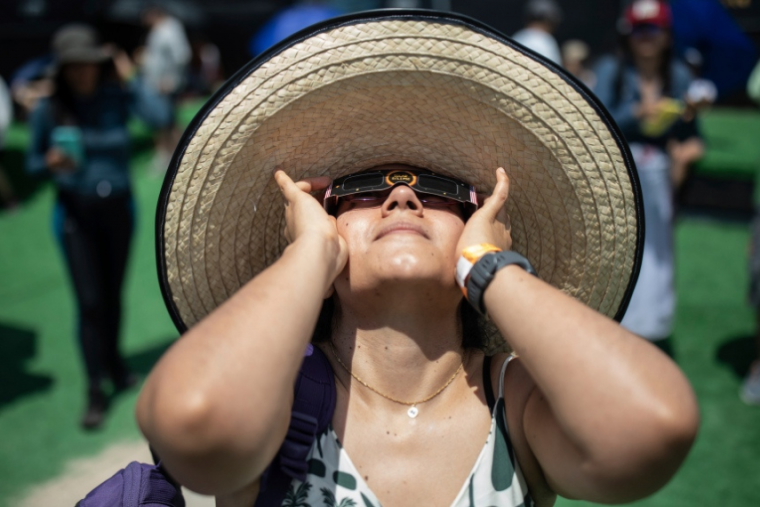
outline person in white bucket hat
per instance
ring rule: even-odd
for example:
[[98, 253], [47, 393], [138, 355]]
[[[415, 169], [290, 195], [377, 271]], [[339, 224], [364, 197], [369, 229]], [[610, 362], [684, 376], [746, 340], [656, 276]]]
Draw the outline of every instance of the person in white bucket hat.
[[137, 405], [138, 423], [170, 474], [192, 490], [217, 496], [219, 506], [256, 506], [267, 488], [265, 472], [290, 430], [294, 382], [308, 346], [326, 358], [334, 372], [337, 401], [330, 425], [314, 438], [303, 479], [293, 478], [283, 505], [491, 506], [552, 505], [557, 495], [607, 503], [628, 502], [654, 493], [672, 477], [689, 451], [698, 427], [697, 405], [687, 380], [666, 354], [617, 325], [632, 291], [641, 255], [641, 197], [630, 155], [605, 110], [571, 76], [525, 52], [507, 38], [466, 17], [425, 11], [377, 11], [330, 20], [292, 36], [241, 70], [204, 108], [188, 129], [167, 175], [158, 208], [157, 247], [161, 282], [169, 312], [184, 335], [162, 358], [146, 382]]

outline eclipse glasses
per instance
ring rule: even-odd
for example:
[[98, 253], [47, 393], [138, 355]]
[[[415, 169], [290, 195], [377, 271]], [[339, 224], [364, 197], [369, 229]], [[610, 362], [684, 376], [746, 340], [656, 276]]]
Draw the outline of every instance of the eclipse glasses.
[[390, 169], [386, 170], [377, 170], [350, 175], [335, 179], [327, 190], [324, 199], [324, 206], [328, 213], [335, 213], [339, 198], [365, 193], [371, 193], [382, 192], [395, 186], [401, 184], [407, 185], [417, 193], [429, 195], [461, 203], [467, 215], [471, 215], [478, 207], [477, 197], [475, 187], [458, 180], [423, 170]]

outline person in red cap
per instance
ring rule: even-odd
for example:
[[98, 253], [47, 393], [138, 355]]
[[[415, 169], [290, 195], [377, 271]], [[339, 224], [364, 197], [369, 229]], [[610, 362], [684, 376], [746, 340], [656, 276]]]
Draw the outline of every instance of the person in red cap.
[[668, 29], [672, 26], [672, 15], [670, 7], [666, 4], [658, 0], [639, 0], [631, 4], [625, 11], [625, 20], [628, 24], [630, 29], [634, 26], [641, 27], [641, 25], [652, 25], [659, 28]]
[[659, 0], [637, 0], [627, 7], [620, 21], [621, 49], [619, 57], [609, 57], [600, 61], [596, 69], [597, 83], [594, 91], [611, 113], [629, 143], [641, 179], [646, 221], [646, 239], [640, 276], [627, 313], [622, 322], [624, 326], [669, 351], [675, 311], [674, 264], [672, 223], [673, 217], [673, 192], [684, 179], [689, 165], [702, 157], [704, 148], [694, 120], [694, 109], [688, 104], [688, 91], [693, 79], [688, 67], [673, 57], [671, 30], [672, 14], [669, 5]]

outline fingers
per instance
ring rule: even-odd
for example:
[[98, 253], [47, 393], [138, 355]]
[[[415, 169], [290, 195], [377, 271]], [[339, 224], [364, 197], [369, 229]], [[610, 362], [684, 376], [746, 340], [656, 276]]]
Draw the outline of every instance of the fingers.
[[324, 190], [330, 185], [331, 179], [325, 176], [317, 177], [305, 178], [295, 183], [284, 171], [278, 169], [275, 172], [274, 177], [281, 191], [286, 199], [291, 202], [299, 196], [299, 193], [310, 193]]
[[293, 202], [301, 192], [299, 188], [287, 174], [283, 171], [279, 169], [275, 171], [274, 177], [283, 195], [288, 202]]
[[503, 168], [498, 168], [496, 172], [497, 182], [491, 195], [486, 199], [481, 208], [490, 219], [495, 219], [500, 211], [503, 209], [509, 195], [509, 178]]
[[316, 177], [304, 178], [296, 184], [304, 191], [309, 193], [324, 190], [330, 185], [332, 181], [331, 178], [324, 176]]

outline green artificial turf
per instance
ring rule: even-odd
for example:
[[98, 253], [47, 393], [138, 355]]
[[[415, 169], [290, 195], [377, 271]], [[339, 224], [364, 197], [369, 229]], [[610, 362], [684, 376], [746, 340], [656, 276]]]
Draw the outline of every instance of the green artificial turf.
[[760, 145], [757, 141], [757, 136], [760, 131], [760, 115], [757, 110], [746, 110], [722, 109], [705, 110], [700, 116], [699, 123], [706, 147], [705, 157], [695, 167], [696, 174], [754, 180], [760, 164]]
[[[699, 401], [702, 420], [698, 439], [685, 464], [673, 481], [657, 494], [634, 505], [651, 507], [740, 506], [746, 507], [760, 505], [760, 407], [748, 407], [738, 399], [738, 388], [754, 354], [752, 337], [754, 316], [746, 301], [747, 284], [746, 255], [749, 236], [747, 224], [684, 218], [680, 220], [676, 232], [678, 304], [673, 343], [675, 357], [694, 387]], [[594, 505], [587, 502], [558, 501], [560, 507]]]
[[[140, 437], [132, 415], [137, 389], [116, 397], [103, 430], [86, 434], [78, 426], [85, 388], [82, 368], [74, 338], [75, 325], [74, 306], [62, 259], [50, 227], [54, 193], [48, 185], [35, 184], [24, 194], [21, 206], [12, 212], [0, 211], [0, 436], [0, 505], [10, 505], [10, 499], [30, 486], [58, 475], [69, 459], [94, 455], [110, 444]], [[702, 413], [702, 431], [684, 467], [664, 490], [637, 505], [652, 507], [708, 506], [741, 507], [760, 505], [760, 408], [745, 407], [736, 396], [742, 376], [752, 356], [753, 315], [745, 300], [747, 280], [746, 270], [747, 224], [719, 222], [682, 217], [676, 230], [678, 309], [674, 343], [676, 358], [696, 389]], [[165, 310], [157, 283], [153, 239], [154, 212], [161, 181], [147, 172], [151, 151], [138, 152], [133, 166], [138, 222], [126, 283], [123, 348], [133, 368], [144, 373], [177, 335]], [[24, 146], [26, 131], [18, 125], [9, 137], [10, 145]], [[132, 128], [138, 145], [150, 138], [137, 124]], [[561, 500], [561, 507], [590, 504]]]
[[[59, 248], [52, 235], [51, 218], [53, 199], [52, 187], [45, 187], [16, 211], [0, 215], [0, 436], [0, 505], [29, 485], [48, 479], [61, 472], [63, 464], [70, 458], [95, 454], [110, 443], [140, 437], [132, 415], [137, 389], [123, 393], [114, 400], [104, 429], [88, 434], [79, 429], [78, 422], [83, 407], [85, 388], [83, 370], [75, 340], [75, 307]], [[131, 367], [145, 374], [163, 350], [175, 339], [177, 334], [167, 314], [158, 287], [153, 250], [153, 222], [160, 181], [145, 175], [143, 168], [147, 160], [145, 156], [136, 164], [135, 181], [137, 224], [125, 290], [125, 312], [123, 328], [123, 349]]]

